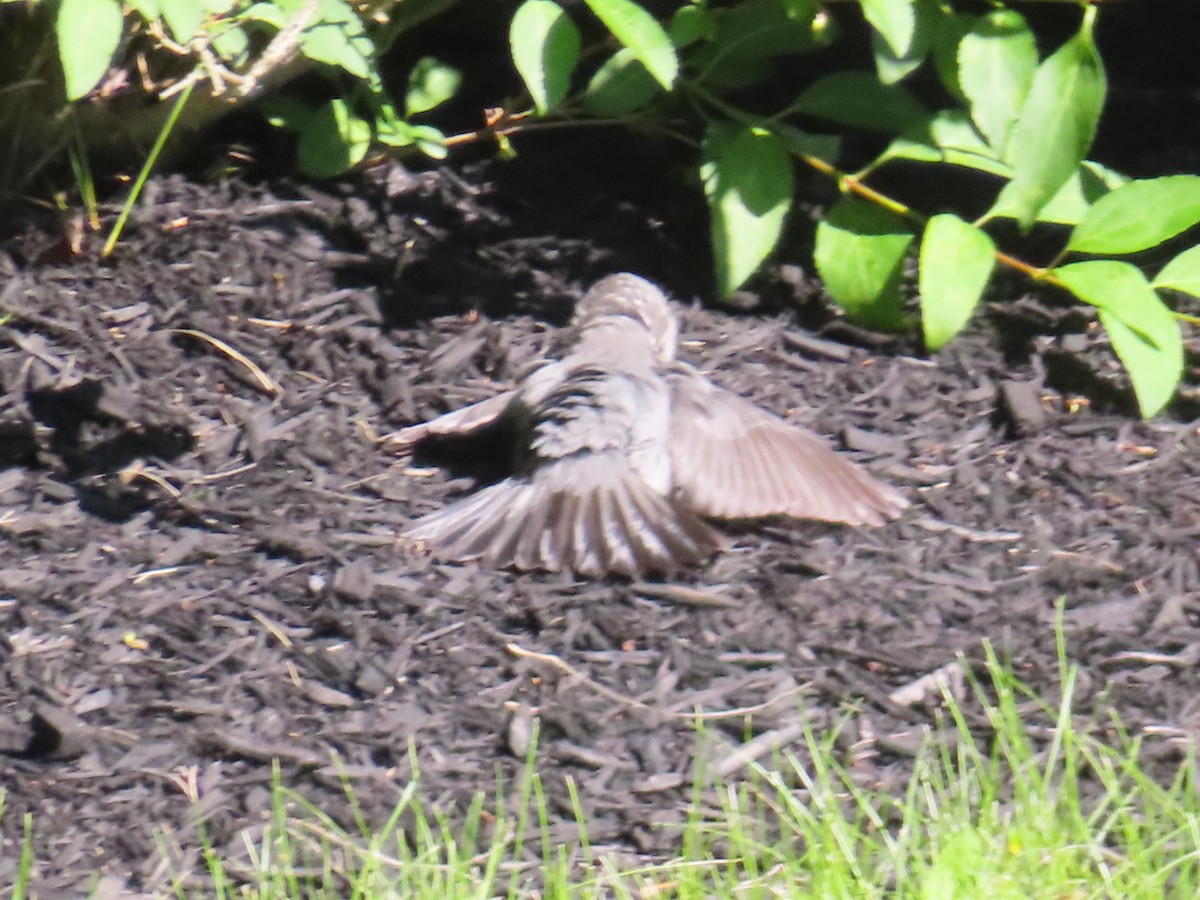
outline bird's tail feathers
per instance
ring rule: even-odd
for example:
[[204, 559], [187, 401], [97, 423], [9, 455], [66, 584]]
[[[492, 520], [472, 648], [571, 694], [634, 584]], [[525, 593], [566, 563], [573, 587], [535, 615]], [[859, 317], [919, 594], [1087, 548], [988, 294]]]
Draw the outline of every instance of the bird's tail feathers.
[[437, 556], [462, 561], [478, 560], [489, 567], [513, 567], [524, 570], [570, 570], [589, 577], [612, 573], [633, 577], [648, 573], [668, 573], [680, 566], [705, 562], [722, 544], [720, 537], [702, 518], [652, 490], [622, 459], [614, 456], [595, 455], [577, 459], [565, 459], [542, 466], [529, 478], [509, 478], [481, 490], [444, 509], [421, 518], [404, 532], [404, 538], [427, 545]]

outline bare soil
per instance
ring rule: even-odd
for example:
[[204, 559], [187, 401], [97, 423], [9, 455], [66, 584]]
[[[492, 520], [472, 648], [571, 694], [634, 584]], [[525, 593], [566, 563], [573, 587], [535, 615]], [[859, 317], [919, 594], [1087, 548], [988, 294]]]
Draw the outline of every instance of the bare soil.
[[[558, 839], [574, 833], [565, 780], [576, 782], [594, 846], [651, 859], [675, 853], [698, 756], [737, 779], [736, 748], [769, 731], [798, 753], [797, 723], [843, 728], [845, 752], [865, 784], [903, 789], [924, 728], [936, 728], [937, 695], [892, 693], [963, 655], [975, 665], [986, 637], [1050, 700], [1058, 693], [1054, 608], [1065, 597], [1069, 657], [1083, 666], [1078, 711], [1101, 719], [1114, 708], [1134, 734], [1146, 734], [1146, 765], [1169, 778], [1197, 725], [1200, 690], [1200, 448], [1195, 400], [1182, 399], [1157, 421], [1141, 423], [1103, 333], [1086, 313], [1004, 282], [968, 335], [931, 359], [910, 338], [876, 339], [831, 316], [818, 284], [787, 258], [804, 259], [802, 225], [776, 268], [731, 308], [711, 302], [702, 210], [691, 192], [654, 183], [640, 163], [647, 148], [588, 141], [524, 148], [520, 160], [414, 173], [395, 166], [343, 187], [156, 179], [112, 263], [59, 255], [53, 225], [20, 222], [0, 248], [0, 783], [7, 793], [0, 848], [0, 883], [12, 882], [25, 812], [34, 813], [35, 890], [49, 898], [101, 883], [107, 891], [159, 892], [198, 863], [200, 824], [236, 873], [269, 813], [271, 773], [347, 824], [346, 779], [370, 822], [383, 822], [411, 777], [414, 747], [424, 796], [454, 818], [501, 773], [511, 785], [524, 767], [521, 730], [535, 717], [542, 734], [536, 757]], [[470, 486], [381, 451], [373, 437], [501, 390], [528, 361], [559, 348], [572, 304], [595, 278], [624, 269], [656, 279], [684, 305], [684, 353], [724, 385], [824, 433], [914, 501], [902, 520], [877, 530], [775, 522], [737, 530], [737, 548], [676, 584], [593, 582], [438, 564], [396, 541], [403, 524]]]

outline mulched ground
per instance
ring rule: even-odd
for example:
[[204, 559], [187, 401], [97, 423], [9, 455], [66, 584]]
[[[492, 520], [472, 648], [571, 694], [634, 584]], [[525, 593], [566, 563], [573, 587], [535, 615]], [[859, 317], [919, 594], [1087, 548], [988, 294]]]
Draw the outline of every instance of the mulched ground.
[[[967, 336], [931, 361], [906, 340], [874, 342], [827, 315], [816, 283], [786, 264], [735, 312], [700, 306], [708, 266], [697, 202], [639, 176], [641, 149], [552, 145], [513, 162], [415, 174], [396, 168], [342, 189], [155, 180], [112, 265], [57, 257], [54, 231], [28, 226], [0, 247], [0, 778], [6, 791], [0, 883], [12, 881], [24, 812], [34, 813], [37, 887], [43, 897], [64, 896], [103, 877], [106, 890], [158, 891], [197, 863], [199, 822], [236, 872], [268, 813], [273, 759], [286, 782], [336, 818], [351, 821], [341, 781], [348, 778], [368, 819], [382, 821], [409, 780], [414, 746], [425, 796], [449, 812], [522, 771], [523, 733], [535, 715], [542, 734], [536, 760], [560, 837], [574, 830], [564, 778], [575, 779], [594, 847], [655, 858], [675, 853], [697, 751], [731, 778], [742, 772], [735, 750], [753, 735], [796, 749], [804, 716], [819, 731], [848, 716], [843, 743], [864, 783], [901, 788], [937, 697], [892, 693], [991, 640], [1048, 697], [1056, 695], [1055, 602], [1065, 596], [1070, 656], [1085, 667], [1078, 698], [1082, 715], [1115, 706], [1135, 735], [1148, 730], [1149, 766], [1168, 777], [1200, 719], [1200, 460], [1194, 399], [1149, 424], [1132, 418], [1129, 390], [1089, 317], [1009, 290]], [[901, 521], [875, 531], [778, 524], [739, 530], [737, 549], [675, 585], [589, 582], [437, 564], [396, 543], [398, 528], [469, 486], [380, 451], [371, 437], [498, 391], [531, 359], [560, 347], [572, 303], [596, 277], [626, 268], [659, 280], [685, 305], [685, 354], [725, 385], [829, 435], [907, 493], [914, 505]], [[581, 161], [624, 177], [570, 181]]]

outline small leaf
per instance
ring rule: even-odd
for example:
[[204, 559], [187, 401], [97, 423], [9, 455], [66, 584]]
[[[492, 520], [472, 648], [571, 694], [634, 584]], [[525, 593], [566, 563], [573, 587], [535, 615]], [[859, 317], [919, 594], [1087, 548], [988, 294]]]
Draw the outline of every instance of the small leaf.
[[1038, 66], [1038, 53], [1035, 39], [1022, 16], [1014, 10], [1002, 9], [981, 17], [960, 42], [958, 52], [958, 78], [963, 92], [971, 104], [971, 116], [999, 156], [1005, 153], [1011, 131], [1020, 114], [1029, 92]]
[[914, 0], [860, 0], [864, 16], [874, 29], [887, 43], [896, 57], [902, 58], [908, 55], [913, 40], [916, 24], [916, 16], [914, 8]]
[[787, 124], [776, 124], [773, 130], [783, 142], [789, 153], [798, 156], [811, 156], [833, 165], [840, 155], [841, 137], [834, 135], [811, 133]]
[[194, 0], [159, 0], [162, 17], [176, 42], [182, 44], [187, 44], [197, 35], [206, 17], [206, 12], [202, 5]]
[[157, 0], [127, 0], [128, 7], [138, 13], [145, 21], [150, 22], [160, 17], [161, 13]]
[[956, 97], [965, 99], [959, 79], [958, 50], [962, 38], [969, 32], [976, 17], [954, 12], [938, 5], [936, 25], [930, 37], [931, 55], [941, 81], [948, 91]]
[[877, 166], [890, 159], [905, 159], [919, 162], [942, 163], [974, 169], [1007, 178], [1012, 176], [1010, 167], [997, 158], [993, 150], [979, 135], [965, 114], [959, 110], [942, 110], [930, 119], [920, 122], [893, 141], [873, 165]]
[[1149, 418], [1161, 410], [1172, 398], [1182, 375], [1184, 361], [1182, 340], [1178, 324], [1170, 310], [1153, 290], [1139, 269], [1126, 262], [1111, 260], [1096, 260], [1067, 265], [1054, 269], [1051, 273], [1080, 299], [1098, 308], [1101, 322], [1108, 333], [1114, 350], [1128, 371], [1143, 416]]
[[617, 118], [627, 116], [643, 108], [662, 93], [662, 88], [650, 75], [629, 48], [622, 48], [599, 69], [592, 78], [582, 98], [584, 108], [590, 113], [597, 116]]
[[544, 115], [563, 101], [569, 91], [571, 74], [578, 60], [580, 49], [580, 35], [576, 25], [554, 0], [527, 0], [516, 11], [510, 26], [510, 44], [513, 61], [527, 88], [539, 113]]
[[302, 32], [299, 44], [302, 55], [311, 60], [338, 67], [358, 78], [366, 80], [371, 76], [374, 46], [370, 38], [365, 33], [361, 20], [356, 12], [342, 0], [323, 0], [320, 19]]
[[449, 99], [457, 92], [462, 80], [462, 76], [459, 70], [440, 61], [433, 57], [424, 57], [418, 61], [411, 72], [405, 101], [406, 115], [410, 117], [432, 109]]
[[211, 39], [212, 47], [225, 62], [233, 66], [239, 66], [245, 63], [248, 57], [250, 49], [250, 40], [246, 30], [234, 22], [221, 27], [212, 34]]
[[674, 46], [667, 34], [652, 15], [632, 0], [585, 0], [587, 5], [624, 47], [629, 48], [655, 79], [666, 90], [671, 90], [679, 71], [679, 65]]
[[913, 10], [915, 14], [915, 28], [907, 52], [898, 56], [892, 47], [879, 32], [873, 32], [871, 38], [872, 50], [879, 79], [883, 84], [896, 84], [920, 67], [929, 53], [931, 45], [944, 21], [941, 11], [931, 0], [916, 0]]
[[1178, 175], [1130, 182], [1098, 199], [1074, 229], [1066, 250], [1100, 254], [1119, 254], [1132, 253], [1155, 246], [1200, 222], [1200, 176]]
[[668, 30], [672, 42], [676, 48], [684, 48], [704, 39], [712, 38], [715, 33], [715, 28], [708, 10], [692, 5], [685, 5], [677, 9], [671, 20]]
[[712, 236], [718, 284], [722, 296], [728, 296], [748, 279], [773, 249], [778, 239], [793, 197], [793, 174], [791, 161], [779, 139], [768, 131], [722, 123], [711, 124], [706, 137], [702, 173], [712, 219]]
[[844, 198], [835, 205], [817, 228], [814, 261], [828, 293], [853, 320], [875, 328], [896, 329], [904, 326], [903, 303], [899, 289], [905, 257], [914, 238], [907, 222], [881, 208], [856, 198]]
[[980, 229], [951, 214], [942, 214], [933, 217], [926, 225], [920, 250], [919, 273], [923, 328], [927, 349], [936, 350], [953, 338], [969, 321], [990, 278], [995, 265], [995, 247], [991, 237]]
[[1179, 254], [1165, 265], [1153, 282], [1154, 289], [1165, 288], [1179, 291], [1200, 298], [1200, 246], [1193, 246]]
[[[1086, 215], [1092, 204], [1111, 191], [1128, 182], [1127, 178], [1089, 159], [1077, 170], [1050, 200], [1038, 212], [1036, 222], [1074, 226]], [[1000, 212], [999, 217], [1012, 216]]]
[[1090, 31], [1096, 8], [1089, 5], [1085, 13], [1084, 25], [1076, 35], [1038, 67], [1032, 86], [1010, 140], [1007, 159], [1014, 169], [1013, 179], [1001, 193], [991, 214], [1010, 214], [1026, 229], [1034, 222], [1041, 207], [1053, 197], [1079, 167], [1092, 143], [1106, 93], [1105, 74]]
[[305, 173], [318, 178], [329, 178], [342, 174], [363, 159], [370, 145], [371, 131], [369, 123], [353, 114], [343, 100], [333, 100], [322, 107], [312, 115], [301, 133], [297, 151], [300, 167]]
[[273, 26], [278, 29], [285, 27], [289, 19], [288, 14], [273, 3], [265, 2], [260, 2], [252, 5], [239, 15], [239, 20], [259, 21]]
[[428, 125], [416, 125], [411, 127], [411, 135], [416, 146], [424, 153], [431, 158], [439, 160], [445, 159], [449, 153], [445, 143], [445, 134], [438, 129]]
[[916, 98], [903, 87], [896, 85], [884, 85], [871, 73], [859, 71], [847, 71], [825, 76], [806, 88], [792, 105], [791, 111], [812, 115], [845, 125], [893, 133], [900, 133], [929, 117], [929, 113]]
[[65, 80], [66, 96], [70, 102], [90, 93], [109, 69], [123, 33], [123, 16], [120, 4], [115, 0], [62, 0], [55, 21], [55, 32]]

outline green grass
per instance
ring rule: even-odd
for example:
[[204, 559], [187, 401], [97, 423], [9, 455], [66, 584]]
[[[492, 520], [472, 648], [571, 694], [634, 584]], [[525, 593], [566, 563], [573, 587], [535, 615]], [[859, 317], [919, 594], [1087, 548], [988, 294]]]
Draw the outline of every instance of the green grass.
[[[1114, 721], [1088, 722], [1072, 712], [1077, 670], [1067, 662], [1060, 637], [1061, 692], [1052, 703], [1035, 697], [985, 643], [986, 677], [969, 683], [971, 693], [960, 705], [947, 695], [945, 730], [925, 742], [907, 790], [894, 794], [866, 787], [843, 765], [835, 734], [806, 734], [798, 756], [786, 752], [742, 782], [716, 785], [721, 808], [705, 810], [697, 787], [677, 859], [631, 868], [593, 850], [572, 789], [581, 838], [571, 847], [551, 846], [547, 808], [531, 751], [521, 783], [480, 796], [453, 822], [421, 801], [419, 774], [404, 792], [389, 822], [373, 830], [359, 814], [356, 828], [348, 831], [276, 779], [274, 817], [258, 845], [248, 848], [252, 870], [231, 872], [226, 861], [208, 848], [205, 871], [181, 874], [174, 893], [181, 898], [471, 898], [540, 896], [550, 898], [871, 898], [1188, 898], [1200, 895], [1200, 813], [1190, 753], [1171, 784], [1155, 782], [1139, 765], [1139, 744]], [[982, 706], [988, 724], [987, 735], [969, 728], [962, 709]], [[29, 891], [27, 864], [14, 898]]]

